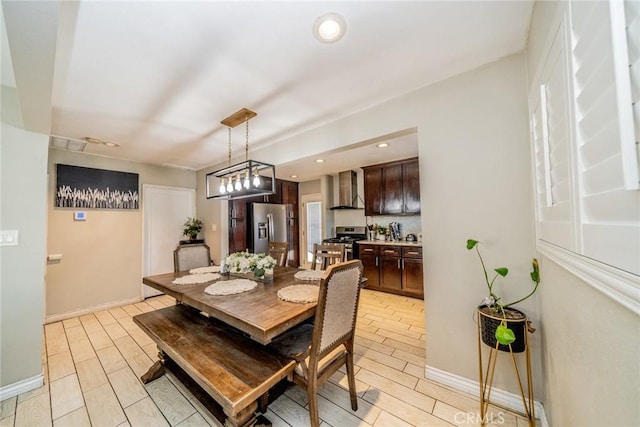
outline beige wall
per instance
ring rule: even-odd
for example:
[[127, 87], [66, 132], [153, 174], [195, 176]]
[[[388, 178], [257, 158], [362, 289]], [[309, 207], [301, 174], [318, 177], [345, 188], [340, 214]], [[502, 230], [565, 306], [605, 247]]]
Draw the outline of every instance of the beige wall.
[[73, 213], [76, 209], [54, 207], [55, 183], [55, 164], [59, 163], [94, 168], [139, 173], [140, 192], [143, 184], [150, 184], [189, 188], [195, 188], [195, 172], [130, 162], [55, 149], [51, 149], [49, 155], [48, 241], [47, 246], [48, 253], [63, 255], [61, 262], [49, 262], [47, 267], [46, 312], [47, 316], [54, 319], [79, 312], [141, 298], [142, 256], [142, 205], [140, 210], [98, 210], [84, 209], [88, 220], [79, 222], [73, 220]]
[[315, 180], [303, 182], [299, 183], [299, 196], [312, 194], [316, 194], [320, 193], [321, 189], [320, 179]]
[[[422, 108], [423, 120], [419, 127], [422, 219], [424, 238], [426, 334], [427, 338], [427, 365], [477, 382], [477, 332], [473, 317], [475, 308], [488, 293], [477, 256], [465, 249], [466, 238], [474, 238], [483, 242], [485, 261], [493, 268], [507, 265], [511, 274], [499, 285], [499, 291], [505, 300], [515, 300], [530, 290], [529, 266], [536, 253], [534, 247], [533, 222], [524, 55], [516, 55], [426, 88]], [[517, 392], [510, 365], [504, 357], [493, 385], [512, 392]], [[535, 386], [538, 391], [542, 385], [539, 362], [540, 348], [534, 337], [533, 352]], [[536, 322], [538, 317], [534, 301], [519, 306]]]
[[545, 408], [549, 424], [553, 426], [637, 426], [640, 418], [640, 321], [637, 315], [601, 293], [547, 258], [543, 258], [541, 268], [544, 285], [540, 294], [543, 358]]
[[[221, 257], [228, 255], [228, 202], [220, 200], [206, 199], [205, 184], [205, 174], [211, 170], [201, 171], [197, 172], [196, 185], [197, 183], [196, 205], [196, 210], [198, 218], [203, 221], [203, 231], [204, 239], [210, 248], [212, 258], [215, 264], [220, 264]], [[216, 231], [211, 230], [215, 223]], [[215, 171], [215, 168], [210, 169]]]
[[[578, 426], [637, 426], [640, 418], [640, 319], [636, 315], [549, 259], [543, 257], [541, 266], [542, 286], [539, 296], [540, 312], [543, 387], [541, 398], [545, 403], [545, 411], [550, 425], [557, 426], [571, 425]], [[543, 49], [558, 24], [558, 14], [567, 2], [536, 2], [528, 45], [529, 76], [532, 80], [540, 62]]]
[[46, 225], [46, 169], [48, 136], [25, 131], [17, 125], [21, 120], [14, 89], [2, 86], [2, 121], [0, 135], [0, 230], [19, 230], [19, 246], [0, 247], [0, 389], [10, 386], [17, 387], [27, 381], [27, 388], [38, 387], [42, 372], [42, 363], [45, 259]]

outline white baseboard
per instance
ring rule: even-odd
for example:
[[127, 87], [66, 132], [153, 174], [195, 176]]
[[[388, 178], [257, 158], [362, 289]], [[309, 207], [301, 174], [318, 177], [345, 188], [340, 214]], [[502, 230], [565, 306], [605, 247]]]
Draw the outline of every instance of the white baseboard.
[[[456, 390], [478, 396], [480, 386], [478, 381], [471, 380], [430, 366], [425, 366], [425, 377], [429, 380], [442, 384]], [[523, 412], [522, 399], [520, 395], [493, 387], [491, 391], [491, 402], [500, 405], [518, 412]], [[536, 419], [537, 417], [540, 421], [541, 427], [549, 427], [542, 403], [538, 401], [534, 401]]]
[[143, 299], [141, 296], [136, 297], [95, 306], [60, 314], [51, 315], [45, 317], [45, 323], [51, 323], [96, 312], [113, 308], [124, 305], [141, 302]]
[[44, 383], [44, 377], [43, 373], [39, 373], [41, 374], [4, 386], [0, 387], [0, 401], [2, 401], [35, 389], [41, 387]]

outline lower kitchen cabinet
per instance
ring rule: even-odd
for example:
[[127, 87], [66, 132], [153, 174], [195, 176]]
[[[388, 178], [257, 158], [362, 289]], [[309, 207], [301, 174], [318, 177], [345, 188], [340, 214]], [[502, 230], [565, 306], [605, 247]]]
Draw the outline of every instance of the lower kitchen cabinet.
[[418, 295], [422, 297], [424, 293], [423, 284], [423, 269], [422, 248], [408, 247], [402, 247], [402, 276], [403, 290], [408, 293]]
[[370, 245], [359, 245], [359, 258], [363, 265], [363, 275], [367, 280], [367, 287], [374, 289], [380, 286], [379, 271], [378, 246]]
[[401, 248], [397, 246], [382, 246], [380, 249], [380, 267], [379, 271], [380, 277], [380, 287], [386, 290], [393, 290], [402, 291], [402, 280], [401, 257]]
[[422, 247], [391, 245], [369, 244], [359, 244], [359, 256], [364, 268], [363, 274], [367, 279], [367, 285], [369, 289], [422, 298], [424, 294], [423, 287]]

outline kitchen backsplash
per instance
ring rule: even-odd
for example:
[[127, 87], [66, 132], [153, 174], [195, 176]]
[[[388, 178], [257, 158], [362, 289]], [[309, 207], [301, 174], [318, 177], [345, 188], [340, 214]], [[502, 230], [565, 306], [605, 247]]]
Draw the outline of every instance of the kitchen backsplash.
[[362, 226], [373, 223], [387, 227], [390, 222], [397, 221], [401, 226], [401, 236], [405, 236], [409, 233], [414, 233], [421, 241], [421, 218], [419, 215], [415, 216], [380, 216], [364, 217], [364, 210], [334, 210], [335, 226]]

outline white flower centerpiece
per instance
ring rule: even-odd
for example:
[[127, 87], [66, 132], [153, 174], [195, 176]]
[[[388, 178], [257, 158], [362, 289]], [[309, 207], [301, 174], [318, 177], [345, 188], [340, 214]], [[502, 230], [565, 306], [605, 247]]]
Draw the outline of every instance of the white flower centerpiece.
[[233, 274], [242, 274], [253, 273], [254, 277], [260, 280], [269, 281], [273, 281], [273, 269], [276, 264], [276, 260], [272, 257], [263, 253], [257, 254], [246, 252], [236, 252], [225, 258], [223, 271]]

